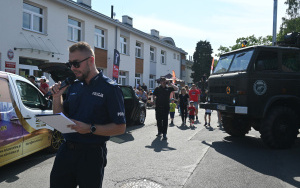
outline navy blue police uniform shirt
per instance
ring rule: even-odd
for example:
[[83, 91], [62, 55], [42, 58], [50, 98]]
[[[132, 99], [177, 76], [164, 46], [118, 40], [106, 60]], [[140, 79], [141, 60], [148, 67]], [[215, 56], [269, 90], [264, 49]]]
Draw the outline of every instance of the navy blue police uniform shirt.
[[170, 95], [172, 91], [175, 91], [173, 87], [170, 87], [166, 86], [165, 88], [160, 85], [159, 87], [156, 87], [153, 93], [156, 97], [156, 107], [162, 107], [166, 108], [169, 107], [170, 101]]
[[[64, 111], [69, 118], [89, 124], [93, 123], [94, 124], [104, 125], [109, 123], [124, 124], [126, 123], [124, 101], [123, 94], [120, 88], [114, 81], [109, 78], [104, 76], [101, 71], [98, 75], [91, 79], [89, 86], [85, 82], [79, 81], [75, 81], [69, 88], [67, 94], [66, 99], [63, 104]], [[71, 133], [63, 134], [64, 138], [68, 141], [76, 142], [80, 143], [101, 144], [109, 140], [110, 136], [105, 136], [95, 135], [90, 133], [86, 134], [82, 134], [75, 132], [77, 133]]]

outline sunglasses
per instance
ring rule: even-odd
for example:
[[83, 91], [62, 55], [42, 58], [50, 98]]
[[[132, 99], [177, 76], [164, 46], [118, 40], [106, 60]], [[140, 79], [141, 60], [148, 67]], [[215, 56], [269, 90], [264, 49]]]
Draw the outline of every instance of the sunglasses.
[[70, 68], [73, 66], [76, 68], [79, 68], [81, 63], [89, 59], [89, 58], [92, 56], [88, 57], [80, 61], [74, 60], [76, 61], [70, 61], [66, 63], [67, 67]]

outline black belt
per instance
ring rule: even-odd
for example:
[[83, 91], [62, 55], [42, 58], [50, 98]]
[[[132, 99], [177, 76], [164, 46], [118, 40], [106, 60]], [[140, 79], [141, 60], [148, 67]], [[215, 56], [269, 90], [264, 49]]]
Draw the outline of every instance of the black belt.
[[73, 150], [85, 150], [95, 148], [99, 148], [105, 146], [106, 143], [98, 144], [90, 144], [84, 143], [86, 144], [73, 142], [69, 141], [66, 141], [65, 144], [68, 149]]

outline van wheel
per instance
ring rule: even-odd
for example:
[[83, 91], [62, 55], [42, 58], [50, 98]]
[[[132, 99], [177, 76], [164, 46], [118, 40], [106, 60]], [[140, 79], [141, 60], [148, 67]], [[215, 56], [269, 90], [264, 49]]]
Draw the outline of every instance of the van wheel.
[[260, 129], [261, 137], [265, 144], [272, 148], [277, 149], [283, 149], [290, 148], [294, 143], [296, 139], [299, 132], [298, 129], [298, 120], [297, 115], [294, 110], [291, 109], [287, 107], [278, 106], [270, 110], [267, 114], [265, 119], [264, 119]]
[[246, 118], [240, 117], [230, 117], [222, 116], [222, 120], [224, 129], [229, 135], [236, 137], [242, 137], [244, 136], [250, 131], [251, 127], [249, 124], [246, 120]]
[[62, 135], [59, 131], [55, 130], [53, 132], [52, 130], [52, 135], [51, 144], [48, 149], [49, 152], [53, 153], [57, 152], [59, 148], [62, 144], [64, 141], [64, 139]]

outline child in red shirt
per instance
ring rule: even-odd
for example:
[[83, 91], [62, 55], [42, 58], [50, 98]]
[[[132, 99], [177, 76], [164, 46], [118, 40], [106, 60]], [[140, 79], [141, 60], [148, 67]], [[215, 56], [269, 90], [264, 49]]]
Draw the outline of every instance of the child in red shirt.
[[193, 126], [195, 129], [194, 123], [195, 113], [196, 109], [194, 105], [194, 101], [190, 101], [190, 106], [188, 107], [189, 115], [190, 125], [191, 129]]

